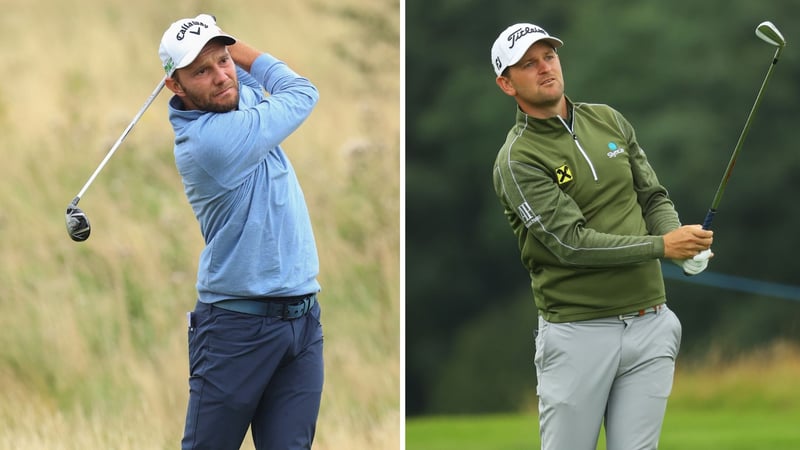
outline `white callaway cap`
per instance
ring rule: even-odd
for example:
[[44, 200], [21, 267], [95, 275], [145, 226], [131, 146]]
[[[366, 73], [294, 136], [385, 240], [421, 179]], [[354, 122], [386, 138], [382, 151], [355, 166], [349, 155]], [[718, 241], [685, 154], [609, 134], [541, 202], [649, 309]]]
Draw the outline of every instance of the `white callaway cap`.
[[175, 70], [190, 65], [208, 42], [215, 38], [221, 38], [227, 46], [236, 43], [235, 37], [223, 33], [216, 23], [215, 17], [207, 14], [201, 14], [194, 18], [187, 18], [176, 21], [166, 30], [162, 38], [159, 49], [159, 54], [162, 64], [167, 76], [172, 76]]
[[564, 43], [559, 39], [551, 36], [543, 29], [537, 25], [526, 23], [520, 23], [508, 27], [498, 36], [493, 45], [491, 54], [493, 67], [499, 77], [508, 66], [516, 64], [533, 44], [541, 40], [547, 41], [555, 48], [561, 47]]

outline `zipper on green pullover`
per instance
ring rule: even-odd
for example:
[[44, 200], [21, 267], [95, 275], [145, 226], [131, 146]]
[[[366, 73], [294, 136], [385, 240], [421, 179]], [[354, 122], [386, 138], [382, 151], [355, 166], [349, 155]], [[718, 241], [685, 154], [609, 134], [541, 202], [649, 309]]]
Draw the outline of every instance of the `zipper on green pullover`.
[[571, 136], [577, 148], [582, 155], [586, 161], [590, 168], [595, 182], [599, 180], [594, 166], [587, 154], [582, 147], [578, 139], [577, 135], [560, 115], [557, 115], [557, 117], [568, 132]]

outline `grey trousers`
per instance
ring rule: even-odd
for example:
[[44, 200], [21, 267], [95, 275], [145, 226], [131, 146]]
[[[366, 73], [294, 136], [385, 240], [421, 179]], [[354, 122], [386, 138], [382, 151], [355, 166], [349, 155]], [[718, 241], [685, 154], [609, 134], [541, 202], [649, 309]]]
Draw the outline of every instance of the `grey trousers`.
[[540, 317], [536, 344], [535, 363], [538, 381], [540, 435], [543, 450], [596, 450], [601, 426], [605, 420], [607, 450], [640, 450], [657, 448], [668, 397], [671, 391], [676, 358], [681, 341], [681, 325], [675, 314], [664, 305], [660, 310], [635, 317], [615, 317], [568, 323], [550, 323]]

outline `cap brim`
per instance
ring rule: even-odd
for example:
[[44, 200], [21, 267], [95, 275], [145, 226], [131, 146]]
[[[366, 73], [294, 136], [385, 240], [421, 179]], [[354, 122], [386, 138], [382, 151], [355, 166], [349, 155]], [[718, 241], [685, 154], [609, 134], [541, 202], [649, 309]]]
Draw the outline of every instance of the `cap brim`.
[[533, 41], [526, 47], [520, 49], [518, 54], [515, 54], [513, 61], [509, 61], [509, 64], [505, 67], [509, 67], [519, 62], [530, 48], [530, 47], [539, 42], [544, 41], [552, 45], [556, 49], [562, 47], [563, 43], [560, 39], [551, 36], [547, 37], [542, 37]]
[[553, 48], [559, 48], [563, 46], [563, 41], [557, 38], [551, 37], [547, 37], [542, 39], [550, 43], [555, 47]]

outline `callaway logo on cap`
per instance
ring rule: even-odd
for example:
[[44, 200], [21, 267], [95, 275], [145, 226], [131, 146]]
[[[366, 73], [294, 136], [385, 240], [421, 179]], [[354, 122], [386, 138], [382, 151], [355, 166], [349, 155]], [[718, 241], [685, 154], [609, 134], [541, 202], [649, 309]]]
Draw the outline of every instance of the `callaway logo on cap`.
[[233, 37], [222, 32], [217, 25], [214, 17], [207, 14], [201, 14], [194, 18], [181, 19], [173, 23], [165, 32], [160, 43], [159, 52], [163, 67], [168, 77], [172, 75], [175, 70], [185, 67], [191, 64], [206, 44], [212, 39], [221, 38], [226, 45], [233, 45], [236, 41]]
[[551, 36], [543, 29], [539, 26], [527, 23], [520, 23], [511, 26], [505, 29], [494, 42], [491, 53], [493, 66], [497, 75], [500, 76], [507, 67], [517, 63], [532, 45], [540, 40], [544, 40], [550, 43], [555, 48], [561, 47], [564, 43], [559, 39]]

